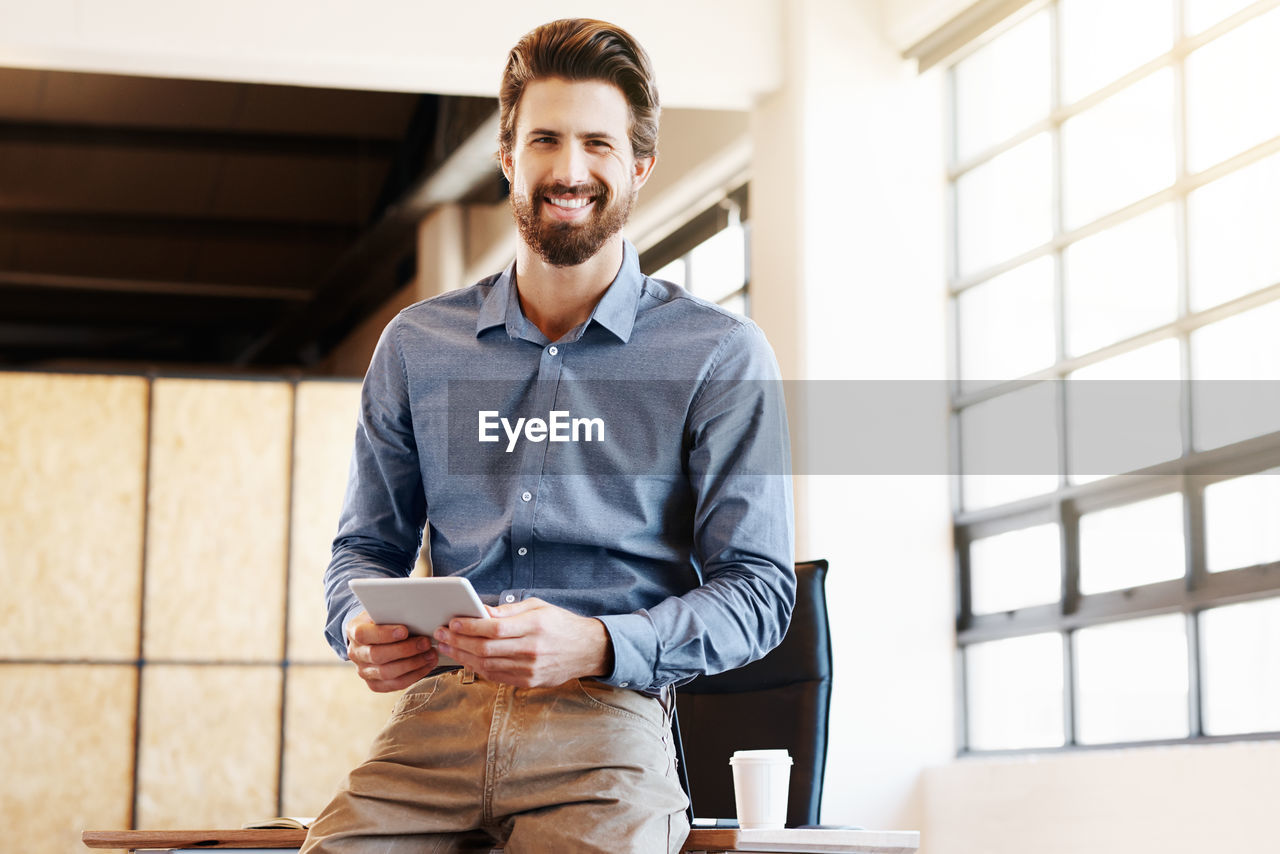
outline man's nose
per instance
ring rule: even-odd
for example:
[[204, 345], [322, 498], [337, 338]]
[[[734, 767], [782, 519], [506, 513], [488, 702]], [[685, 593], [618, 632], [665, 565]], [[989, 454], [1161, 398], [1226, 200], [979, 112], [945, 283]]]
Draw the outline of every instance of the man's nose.
[[553, 166], [554, 170], [553, 179], [558, 182], [572, 186], [586, 182], [590, 179], [585, 150], [575, 143], [570, 143], [561, 146], [556, 156]]

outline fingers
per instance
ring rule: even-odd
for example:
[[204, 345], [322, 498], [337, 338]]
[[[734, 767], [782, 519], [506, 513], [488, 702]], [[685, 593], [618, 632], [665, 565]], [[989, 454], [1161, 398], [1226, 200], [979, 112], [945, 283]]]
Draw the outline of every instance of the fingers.
[[410, 686], [429, 675], [436, 665], [436, 657], [433, 652], [428, 663], [416, 669], [410, 671], [396, 678], [384, 680], [367, 679], [366, 683], [370, 690], [379, 693], [387, 693], [401, 690]]
[[348, 651], [348, 657], [357, 664], [374, 665], [381, 665], [398, 660], [408, 658], [431, 649], [433, 645], [429, 638], [418, 636], [396, 643], [366, 644], [353, 644]]
[[509, 658], [516, 659], [535, 655], [540, 647], [538, 640], [525, 638], [499, 639], [489, 639], [464, 635], [452, 634], [442, 629], [437, 631], [436, 645], [442, 654], [449, 655], [465, 665], [475, 665], [478, 661], [458, 659], [458, 653], [477, 660], [501, 658]]
[[357, 664], [358, 675], [367, 683], [371, 690], [382, 692], [398, 690], [412, 684], [430, 673], [438, 664], [438, 655], [437, 650], [431, 649], [406, 658], [401, 658], [382, 664]]
[[[447, 629], [452, 635], [465, 635], [477, 637], [498, 638], [522, 637], [536, 631], [542, 624], [542, 616], [561, 610], [537, 598], [533, 598], [514, 603], [500, 606], [487, 606], [492, 617], [487, 619], [459, 617], [452, 619]], [[436, 637], [441, 639], [438, 631]]]
[[548, 606], [546, 602], [536, 597], [532, 597], [517, 602], [495, 606], [488, 606], [488, 610], [493, 617], [499, 618], [510, 617]]
[[374, 623], [368, 619], [366, 614], [358, 617], [351, 623], [349, 631], [353, 643], [365, 645], [374, 644], [384, 644], [402, 640], [408, 637], [408, 631], [405, 626], [388, 624], [384, 625]]

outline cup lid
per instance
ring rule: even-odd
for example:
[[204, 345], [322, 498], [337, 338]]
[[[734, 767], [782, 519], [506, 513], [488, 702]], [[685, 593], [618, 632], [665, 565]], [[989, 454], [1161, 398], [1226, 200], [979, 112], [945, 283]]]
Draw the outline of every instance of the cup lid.
[[750, 765], [754, 764], [793, 765], [793, 760], [786, 749], [771, 749], [767, 750], [746, 750], [736, 751], [729, 761], [730, 765]]

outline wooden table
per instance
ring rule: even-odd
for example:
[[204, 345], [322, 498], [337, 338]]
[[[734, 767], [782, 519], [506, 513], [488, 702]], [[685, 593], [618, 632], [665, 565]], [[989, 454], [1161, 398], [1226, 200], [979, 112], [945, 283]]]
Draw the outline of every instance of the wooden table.
[[[221, 848], [298, 849], [305, 839], [306, 831], [297, 829], [252, 830], [86, 831], [81, 836], [88, 848], [110, 849], [191, 849]], [[776, 848], [770, 850], [845, 852], [852, 854], [903, 854], [916, 850], [919, 834], [912, 832], [840, 831], [791, 831], [813, 841], [811, 846]], [[682, 850], [686, 852], [730, 852], [761, 849], [757, 847], [750, 849], [740, 848], [740, 830], [728, 828], [696, 828], [691, 830]]]

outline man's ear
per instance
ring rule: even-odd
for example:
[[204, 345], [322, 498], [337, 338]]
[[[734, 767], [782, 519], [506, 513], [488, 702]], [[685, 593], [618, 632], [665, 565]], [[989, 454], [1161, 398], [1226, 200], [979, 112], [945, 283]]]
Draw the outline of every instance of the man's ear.
[[656, 154], [652, 156], [644, 158], [637, 158], [635, 161], [633, 179], [633, 190], [638, 190], [646, 183], [650, 176], [656, 163], [657, 158]]
[[508, 181], [508, 183], [512, 183], [512, 176], [513, 172], [512, 163], [512, 156], [509, 150], [499, 149], [498, 158], [501, 170]]

